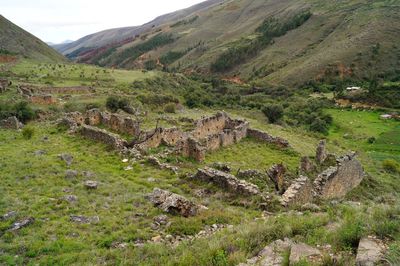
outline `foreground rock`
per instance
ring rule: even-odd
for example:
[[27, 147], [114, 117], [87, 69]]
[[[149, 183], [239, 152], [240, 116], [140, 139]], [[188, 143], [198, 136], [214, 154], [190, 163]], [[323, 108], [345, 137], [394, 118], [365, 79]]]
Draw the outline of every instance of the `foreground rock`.
[[322, 256], [321, 252], [317, 249], [306, 244], [302, 243], [297, 243], [299, 244], [293, 244], [291, 247], [289, 260], [291, 265], [299, 262], [301, 260], [305, 260], [309, 262], [316, 262], [321, 260]]
[[89, 181], [85, 181], [84, 186], [88, 189], [97, 189], [98, 185], [98, 182], [97, 181], [87, 180]]
[[382, 261], [386, 248], [384, 244], [379, 240], [373, 237], [367, 237], [360, 240], [357, 252], [356, 263], [357, 266], [373, 266], [378, 264]]
[[245, 195], [256, 195], [260, 194], [259, 188], [255, 185], [245, 181], [241, 180], [230, 174], [217, 170], [207, 167], [203, 169], [199, 169], [197, 173], [192, 177], [199, 180], [206, 182], [210, 182], [230, 191]]
[[28, 226], [34, 223], [35, 219], [32, 217], [28, 217], [30, 218], [27, 218], [18, 222], [16, 222], [13, 224], [9, 230], [10, 231], [15, 231], [20, 230], [20, 229]]
[[156, 206], [162, 210], [169, 213], [175, 214], [179, 214], [185, 217], [193, 216], [197, 214], [198, 210], [198, 206], [184, 197], [174, 193], [164, 190], [157, 188], [155, 188], [152, 193], [148, 196], [150, 201]]

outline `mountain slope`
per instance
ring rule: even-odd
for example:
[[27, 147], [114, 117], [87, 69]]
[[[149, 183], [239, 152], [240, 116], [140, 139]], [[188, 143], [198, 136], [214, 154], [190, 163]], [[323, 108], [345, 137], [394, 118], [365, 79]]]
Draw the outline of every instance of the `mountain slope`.
[[43, 61], [50, 62], [54, 62], [67, 60], [63, 56], [36, 37], [19, 27], [0, 15], [0, 49], [1, 53], [8, 53], [20, 55], [27, 58]]
[[128, 68], [166, 68], [189, 72], [196, 72], [206, 74], [215, 73], [225, 77], [238, 77], [249, 81], [293, 85], [301, 85], [312, 80], [319, 80], [335, 78], [363, 80], [377, 75], [386, 76], [400, 71], [400, 49], [397, 45], [400, 41], [400, 5], [398, 1], [392, 0], [371, 1], [359, 0], [332, 1], [328, 0], [241, 0], [237, 1], [227, 0], [217, 4], [209, 5], [201, 9], [195, 9], [190, 13], [187, 9], [181, 17], [168, 17], [155, 26], [144, 30], [140, 35], [115, 42], [110, 42], [101, 47], [76, 51], [73, 55], [78, 61], [108, 66]]
[[222, 0], [209, 0], [188, 8], [160, 16], [149, 22], [140, 26], [126, 27], [106, 30], [86, 36], [74, 42], [67, 44], [60, 44], [53, 47], [65, 55], [71, 54], [75, 54], [77, 50], [86, 51], [90, 48], [94, 48], [103, 46], [112, 43], [117, 43], [124, 40], [135, 36], [151, 29], [158, 26], [171, 21], [178, 20], [186, 16], [199, 11], [224, 1]]

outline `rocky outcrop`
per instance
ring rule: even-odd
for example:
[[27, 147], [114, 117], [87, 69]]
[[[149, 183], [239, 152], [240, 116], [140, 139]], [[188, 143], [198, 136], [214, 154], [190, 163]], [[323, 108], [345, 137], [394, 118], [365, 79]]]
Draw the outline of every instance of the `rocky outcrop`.
[[321, 140], [318, 145], [316, 151], [316, 159], [319, 164], [321, 164], [325, 161], [327, 157], [326, 146], [326, 140]]
[[29, 218], [24, 219], [20, 221], [13, 223], [10, 228], [9, 231], [16, 231], [28, 226], [34, 223], [35, 219], [33, 217], [29, 217]]
[[207, 167], [203, 169], [198, 169], [198, 172], [192, 178], [200, 180], [204, 182], [209, 182], [214, 184], [229, 191], [245, 195], [256, 195], [260, 194], [259, 188], [255, 185], [245, 181], [241, 180], [230, 174], [214, 169]]
[[259, 130], [249, 128], [247, 131], [247, 136], [254, 138], [260, 141], [272, 144], [282, 148], [286, 148], [290, 147], [289, 143], [288, 141], [284, 139], [279, 137], [275, 137], [265, 132], [263, 132]]
[[0, 127], [2, 128], [11, 129], [15, 129], [17, 130], [22, 128], [23, 126], [23, 124], [16, 118], [18, 117], [13, 116], [3, 120], [0, 120]]
[[93, 140], [95, 140], [101, 142], [118, 150], [122, 150], [127, 145], [126, 141], [122, 139], [116, 134], [111, 133], [105, 130], [90, 126], [84, 125], [79, 130], [80, 134], [86, 138]]
[[309, 202], [312, 201], [313, 197], [313, 188], [311, 183], [307, 176], [301, 176], [293, 182], [281, 197], [281, 204], [284, 206], [301, 205]]
[[179, 214], [185, 217], [193, 216], [197, 214], [198, 210], [198, 206], [184, 197], [174, 193], [164, 190], [157, 188], [155, 188], [152, 193], [148, 196], [149, 200], [156, 206], [162, 210], [169, 213], [175, 214]]
[[274, 183], [276, 191], [280, 192], [281, 194], [285, 190], [284, 185], [285, 185], [285, 181], [284, 177], [286, 172], [286, 169], [283, 164], [274, 164], [267, 172], [267, 173], [271, 181]]
[[166, 163], [161, 163], [158, 158], [153, 156], [149, 156], [147, 159], [148, 162], [154, 166], [159, 167], [157, 168], [169, 170], [176, 174], [177, 172], [178, 174], [178, 168], [170, 165]]
[[0, 78], [0, 93], [1, 93], [6, 91], [8, 87], [12, 85], [12, 82], [6, 79]]
[[324, 199], [340, 198], [346, 195], [350, 191], [359, 185], [363, 179], [364, 175], [363, 167], [357, 159], [355, 153], [343, 156], [337, 159], [337, 165], [330, 167], [320, 174], [318, 176], [314, 181], [314, 196]]
[[377, 239], [376, 237], [368, 236], [370, 237], [363, 238], [360, 240], [357, 252], [356, 261], [356, 265], [359, 266], [372, 266], [377, 265], [382, 262], [386, 249], [386, 247], [382, 241]]

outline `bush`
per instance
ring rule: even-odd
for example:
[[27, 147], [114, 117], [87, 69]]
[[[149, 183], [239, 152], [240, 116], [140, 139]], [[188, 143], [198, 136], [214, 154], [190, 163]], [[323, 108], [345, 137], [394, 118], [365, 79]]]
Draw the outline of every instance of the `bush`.
[[176, 105], [174, 103], [170, 103], [164, 106], [164, 111], [167, 113], [176, 113]]
[[113, 112], [116, 112], [118, 110], [119, 106], [119, 99], [117, 97], [113, 96], [109, 96], [106, 101], [106, 107]]
[[382, 165], [385, 170], [386, 171], [392, 173], [396, 173], [400, 172], [400, 168], [399, 163], [392, 159], [387, 159], [382, 162]]
[[268, 119], [270, 123], [275, 123], [280, 120], [283, 116], [284, 111], [282, 106], [280, 105], [274, 104], [272, 105], [268, 105], [263, 107], [262, 111], [264, 114]]
[[310, 130], [315, 132], [319, 132], [325, 134], [327, 134], [328, 130], [328, 124], [323, 120], [319, 118], [317, 118], [311, 123], [310, 128]]
[[15, 112], [16, 117], [22, 122], [24, 123], [33, 119], [36, 117], [36, 114], [34, 110], [29, 106], [27, 102], [19, 102], [14, 106]]
[[28, 140], [32, 138], [34, 134], [34, 128], [26, 126], [27, 127], [24, 127], [22, 131], [22, 135], [24, 139]]
[[371, 144], [375, 143], [376, 139], [375, 137], [372, 137], [368, 138], [367, 142], [370, 144]]

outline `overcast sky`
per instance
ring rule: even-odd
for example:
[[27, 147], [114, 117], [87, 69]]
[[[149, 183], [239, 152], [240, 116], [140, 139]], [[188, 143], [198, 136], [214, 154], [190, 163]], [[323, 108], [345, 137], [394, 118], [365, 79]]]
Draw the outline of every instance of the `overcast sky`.
[[141, 25], [160, 15], [188, 7], [197, 3], [203, 2], [205, 0], [0, 0], [0, 14], [44, 41], [49, 42], [58, 43], [68, 40], [76, 40], [86, 35], [106, 29], [120, 27]]

